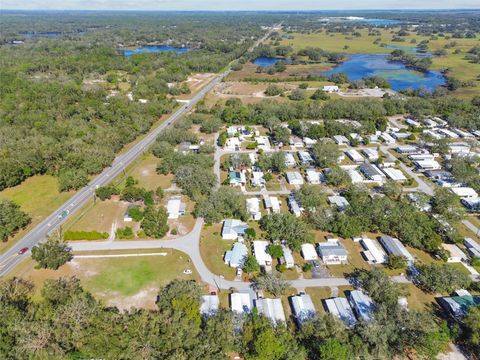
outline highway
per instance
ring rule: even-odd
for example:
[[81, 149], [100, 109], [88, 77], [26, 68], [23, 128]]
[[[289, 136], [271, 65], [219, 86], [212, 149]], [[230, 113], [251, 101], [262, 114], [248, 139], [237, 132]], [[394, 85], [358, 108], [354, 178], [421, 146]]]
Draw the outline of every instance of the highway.
[[[96, 188], [107, 185], [121, 173], [153, 144], [162, 131], [177, 121], [195, 106], [199, 101], [231, 72], [230, 65], [228, 69], [217, 75], [197, 93], [193, 96], [187, 104], [178, 109], [167, 119], [160, 125], [152, 130], [143, 138], [127, 151], [117, 156], [111, 166], [107, 168], [90, 182], [87, 186], [77, 192], [75, 195], [37, 225], [11, 247], [0, 255], [0, 276], [5, 276], [21, 261], [31, 255], [30, 249], [46, 238], [46, 236], [61, 225], [84, 205], [88, 200], [93, 198], [94, 194]], [[248, 51], [250, 52], [270, 35], [275, 30], [282, 24], [274, 26], [267, 34], [256, 42]], [[19, 256], [19, 251], [26, 246], [30, 250]]]

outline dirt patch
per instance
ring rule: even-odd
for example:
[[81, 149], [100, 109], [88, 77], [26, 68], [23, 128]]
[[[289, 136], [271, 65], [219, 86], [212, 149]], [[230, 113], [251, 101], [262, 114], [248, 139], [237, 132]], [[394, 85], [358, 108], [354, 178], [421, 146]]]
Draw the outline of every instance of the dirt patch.
[[129, 310], [132, 308], [141, 308], [148, 309], [152, 310], [156, 308], [155, 300], [159, 289], [154, 287], [151, 287], [144, 289], [132, 296], [124, 296], [116, 292], [107, 292], [97, 293], [96, 295], [100, 298], [104, 299], [107, 306], [113, 306], [117, 307], [121, 311]]

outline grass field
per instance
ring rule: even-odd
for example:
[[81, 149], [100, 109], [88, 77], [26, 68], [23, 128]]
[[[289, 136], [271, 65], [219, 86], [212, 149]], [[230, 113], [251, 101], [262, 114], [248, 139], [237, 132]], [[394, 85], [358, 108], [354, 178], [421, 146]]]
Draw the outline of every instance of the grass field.
[[231, 249], [235, 241], [221, 239], [221, 232], [222, 224], [214, 224], [209, 226], [205, 226], [202, 231], [200, 243], [200, 250], [202, 258], [209, 269], [215, 274], [224, 276], [228, 280], [234, 280], [236, 270], [230, 267], [224, 263], [223, 258], [226, 251]]
[[2, 252], [14, 244], [16, 240], [22, 237], [27, 231], [40, 222], [54, 210], [70, 198], [75, 193], [71, 192], [66, 192], [62, 193], [58, 191], [58, 182], [55, 177], [47, 175], [38, 175], [29, 178], [21, 184], [11, 188], [6, 189], [0, 192], [0, 198], [10, 200], [18, 204], [24, 212], [28, 213], [32, 219], [31, 224], [26, 229], [19, 232], [6, 243], [0, 243], [0, 252]]
[[[174, 279], [192, 279], [199, 280], [199, 276], [189, 260], [188, 256], [178, 251], [161, 249], [163, 250], [152, 250], [148, 252], [167, 252], [167, 256], [124, 257], [120, 258], [99, 258], [93, 259], [77, 258], [63, 266], [56, 271], [41, 269], [35, 269], [33, 260], [29, 259], [18, 265], [10, 276], [18, 276], [34, 282], [37, 297], [44, 281], [48, 279], [75, 276], [79, 278], [83, 287], [108, 305], [115, 305], [121, 308], [129, 308], [130, 306], [150, 308], [154, 307], [155, 296], [159, 288]], [[186, 268], [193, 270], [191, 275], [182, 274]]]

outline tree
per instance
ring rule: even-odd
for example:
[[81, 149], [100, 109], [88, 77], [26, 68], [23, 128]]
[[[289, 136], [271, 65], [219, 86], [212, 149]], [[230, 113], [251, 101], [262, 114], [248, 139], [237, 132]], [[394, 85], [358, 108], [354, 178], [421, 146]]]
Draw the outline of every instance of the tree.
[[252, 273], [256, 272], [260, 270], [260, 267], [256, 259], [253, 255], [247, 255], [244, 261], [242, 269], [244, 271], [248, 273]]
[[387, 267], [391, 269], [402, 269], [406, 268], [408, 264], [408, 261], [404, 256], [392, 254], [388, 256], [387, 265]]
[[328, 207], [326, 194], [317, 186], [304, 184], [299, 190], [295, 192], [295, 196], [302, 205], [302, 207], [308, 210], [315, 210]]
[[283, 254], [283, 249], [281, 245], [275, 244], [271, 244], [273, 245], [269, 245], [266, 252], [274, 258], [278, 258], [277, 259], [282, 257], [284, 253]]
[[269, 84], [265, 91], [265, 95], [268, 96], [277, 96], [282, 94], [283, 93], [283, 89], [282, 89], [278, 86], [274, 84]]
[[99, 199], [103, 201], [111, 198], [112, 195], [118, 195], [119, 191], [116, 187], [112, 185], [110, 185], [106, 186], [100, 187], [95, 190], [95, 194]]
[[81, 169], [68, 169], [60, 171], [58, 178], [59, 189], [62, 193], [64, 191], [77, 190], [86, 185], [87, 185], [88, 181], [87, 173]]
[[311, 95], [311, 99], [316, 100], [327, 100], [330, 98], [328, 94], [324, 91], [322, 89], [318, 89]]
[[350, 347], [346, 344], [342, 344], [339, 340], [335, 339], [329, 339], [319, 346], [319, 360], [346, 360], [350, 358]]
[[478, 354], [480, 350], [480, 306], [470, 308], [467, 315], [464, 320], [465, 327], [467, 331], [467, 342], [470, 347]]
[[305, 90], [299, 89], [298, 88], [292, 90], [290, 95], [289, 96], [290, 100], [297, 101], [304, 100], [305, 96]]
[[227, 187], [221, 187], [206, 198], [201, 200], [196, 204], [194, 212], [196, 217], [203, 217], [207, 223], [217, 223], [226, 218], [238, 218], [246, 221], [248, 217], [245, 198], [238, 189]]
[[268, 292], [275, 296], [283, 294], [287, 291], [290, 286], [290, 283], [282, 278], [279, 274], [275, 273], [261, 273], [254, 278], [253, 284], [254, 288], [258, 290], [263, 290]]
[[27, 214], [22, 211], [18, 205], [11, 201], [3, 199], [0, 199], [0, 240], [4, 242], [16, 231], [23, 228], [29, 224], [31, 219]]
[[340, 156], [340, 152], [338, 146], [334, 143], [330, 141], [323, 140], [316, 143], [313, 148], [313, 153], [315, 157], [316, 162], [319, 167], [324, 168], [330, 167], [338, 163], [338, 159]]
[[141, 227], [145, 232], [147, 236], [155, 238], [161, 238], [168, 232], [169, 228], [167, 223], [168, 215], [165, 209], [161, 207], [156, 208], [152, 206], [148, 206], [145, 210], [143, 219], [141, 223]]
[[326, 181], [329, 185], [336, 186], [346, 186], [350, 184], [351, 184], [351, 179], [347, 172], [341, 168], [337, 165], [335, 165], [326, 173], [325, 178], [326, 176]]
[[433, 263], [429, 264], [416, 265], [418, 273], [416, 280], [419, 286], [426, 291], [430, 292], [449, 293], [457, 289], [467, 288], [470, 286], [471, 282], [469, 275], [454, 267], [448, 264], [442, 264]]
[[62, 241], [59, 235], [55, 235], [48, 238], [46, 242], [42, 243], [33, 247], [31, 251], [32, 253], [31, 258], [37, 262], [37, 268], [46, 268], [56, 270], [67, 262], [73, 259], [71, 252], [71, 248], [66, 244]]
[[435, 193], [432, 199], [432, 211], [437, 214], [442, 216], [444, 220], [448, 221], [452, 221], [456, 222], [462, 219], [464, 214], [464, 209], [459, 200], [457, 196], [450, 189], [441, 187], [436, 189], [435, 188]]
[[393, 200], [398, 200], [400, 197], [402, 193], [402, 186], [395, 181], [389, 179], [383, 184], [382, 191], [384, 194]]
[[288, 246], [293, 250], [298, 251], [302, 242], [311, 240], [311, 234], [306, 223], [291, 214], [273, 214], [262, 217], [260, 221], [260, 226], [263, 231], [265, 231], [267, 239], [274, 241], [281, 240], [285, 240]]

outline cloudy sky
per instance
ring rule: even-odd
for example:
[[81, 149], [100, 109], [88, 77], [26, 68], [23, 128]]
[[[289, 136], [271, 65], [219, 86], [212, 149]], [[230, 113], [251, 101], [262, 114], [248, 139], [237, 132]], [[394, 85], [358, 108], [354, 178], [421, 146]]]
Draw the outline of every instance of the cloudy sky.
[[398, 9], [431, 8], [443, 9], [452, 8], [480, 8], [480, 0], [385, 0], [381, 1], [375, 0], [278, 0], [0, 0], [0, 8], [7, 9], [39, 9], [43, 10], [58, 9], [117, 10], [273, 10], [318, 10], [341, 9]]

